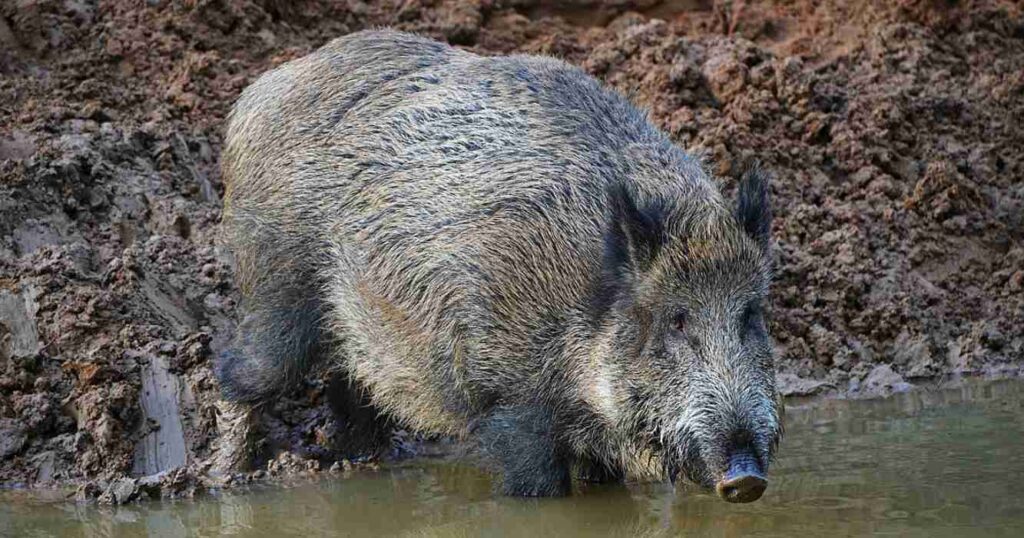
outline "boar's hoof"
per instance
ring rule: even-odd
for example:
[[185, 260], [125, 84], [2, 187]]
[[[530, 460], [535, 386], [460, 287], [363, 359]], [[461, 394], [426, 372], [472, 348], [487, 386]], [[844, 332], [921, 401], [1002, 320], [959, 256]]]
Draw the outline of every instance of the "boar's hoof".
[[255, 450], [255, 436], [253, 431], [256, 425], [257, 416], [252, 407], [223, 400], [219, 400], [216, 404], [218, 417], [217, 418], [218, 438], [211, 462], [210, 473], [215, 476], [235, 473], [249, 470]]

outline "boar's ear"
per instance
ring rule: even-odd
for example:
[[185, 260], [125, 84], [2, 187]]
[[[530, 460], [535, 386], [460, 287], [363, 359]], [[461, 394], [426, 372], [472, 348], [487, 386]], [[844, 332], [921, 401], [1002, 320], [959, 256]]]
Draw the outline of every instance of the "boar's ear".
[[640, 272], [647, 270], [666, 240], [664, 225], [664, 208], [659, 204], [654, 204], [644, 207], [638, 207], [632, 194], [624, 184], [617, 184], [608, 191], [612, 222], [606, 238], [606, 267], [615, 271]]
[[740, 180], [737, 198], [736, 217], [745, 232], [758, 243], [765, 252], [769, 247], [771, 220], [771, 210], [769, 200], [769, 175], [761, 169], [759, 165], [754, 164], [747, 169]]

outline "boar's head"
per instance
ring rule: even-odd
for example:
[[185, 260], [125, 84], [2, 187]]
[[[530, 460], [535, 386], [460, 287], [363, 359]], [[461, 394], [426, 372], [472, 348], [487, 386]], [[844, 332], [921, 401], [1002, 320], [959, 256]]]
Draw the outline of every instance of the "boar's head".
[[607, 344], [603, 367], [606, 375], [597, 375], [594, 387], [618, 433], [657, 456], [671, 480], [681, 476], [716, 491], [729, 502], [750, 502], [759, 498], [767, 486], [767, 469], [782, 435], [781, 406], [775, 383], [772, 348], [765, 314], [771, 271], [769, 248], [770, 217], [767, 176], [755, 166], [741, 178], [735, 208], [729, 208], [716, 196], [699, 203], [649, 198], [643, 202], [625, 186], [610, 192], [611, 224], [606, 240], [603, 283], [608, 303], [604, 323]]

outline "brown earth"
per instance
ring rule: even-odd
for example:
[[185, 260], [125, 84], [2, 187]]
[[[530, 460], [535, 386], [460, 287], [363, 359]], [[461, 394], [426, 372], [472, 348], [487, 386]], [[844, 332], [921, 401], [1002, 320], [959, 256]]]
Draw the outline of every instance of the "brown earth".
[[[121, 502], [151, 495], [187, 495], [225, 482], [203, 475], [218, 433], [217, 389], [208, 362], [230, 332], [236, 299], [230, 258], [215, 240], [223, 187], [218, 170], [224, 116], [240, 90], [262, 72], [350, 31], [382, 24], [424, 33], [482, 53], [539, 52], [565, 58], [630, 96], [682, 146], [708, 155], [726, 190], [745, 161], [756, 156], [773, 171], [778, 268], [772, 313], [781, 384], [789, 395], [875, 396], [950, 375], [1019, 375], [1024, 367], [1024, 24], [1020, 2], [933, 0], [817, 1], [583, 0], [555, 3], [532, 0], [396, 0], [381, 2], [306, 0], [4, 0], [0, 5], [0, 485], [78, 486], [77, 498]], [[331, 413], [329, 382], [313, 378], [262, 413], [267, 470], [235, 481], [298, 469], [315, 471], [368, 448], [347, 442], [365, 435], [365, 416]], [[399, 429], [385, 455], [405, 452], [414, 437]]]

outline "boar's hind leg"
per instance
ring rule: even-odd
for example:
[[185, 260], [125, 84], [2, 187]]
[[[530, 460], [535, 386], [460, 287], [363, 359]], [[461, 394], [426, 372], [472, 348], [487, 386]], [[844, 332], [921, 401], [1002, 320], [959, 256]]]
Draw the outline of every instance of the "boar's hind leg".
[[223, 396], [230, 401], [255, 404], [266, 401], [301, 378], [306, 373], [319, 352], [322, 313], [321, 300], [311, 296], [314, 288], [303, 286], [261, 290], [253, 294], [242, 304], [244, 316], [238, 327], [232, 345], [218, 356], [215, 365], [215, 373], [220, 383]]
[[527, 407], [506, 407], [495, 412], [484, 421], [480, 433], [480, 439], [485, 453], [497, 462], [502, 471], [502, 492], [507, 495], [518, 496], [561, 496], [571, 492], [571, 479], [570, 475], [571, 459], [556, 438], [553, 418], [550, 413], [541, 408]]

